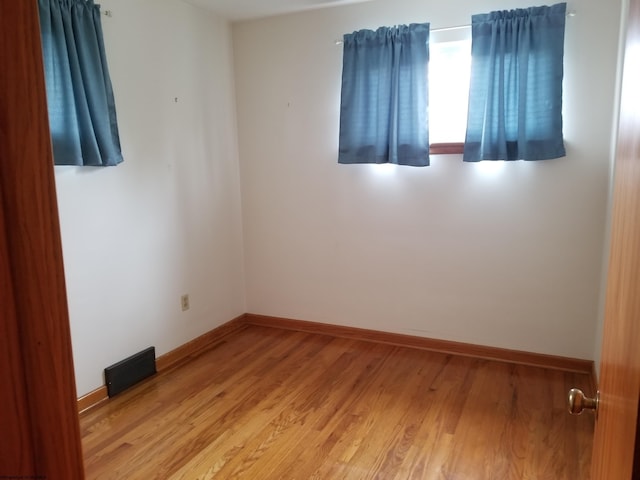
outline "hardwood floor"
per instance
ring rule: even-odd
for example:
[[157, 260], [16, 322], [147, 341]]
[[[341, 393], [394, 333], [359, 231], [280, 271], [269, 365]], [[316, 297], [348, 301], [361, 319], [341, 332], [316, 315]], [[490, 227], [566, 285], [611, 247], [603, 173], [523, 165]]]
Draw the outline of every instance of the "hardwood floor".
[[360, 479], [553, 479], [588, 478], [594, 420], [592, 415], [573, 417], [566, 413], [566, 394], [574, 385], [592, 395], [589, 375], [449, 355], [408, 348], [249, 325], [188, 363], [153, 378], [85, 413], [80, 418], [87, 479], [247, 479], [251, 480]]

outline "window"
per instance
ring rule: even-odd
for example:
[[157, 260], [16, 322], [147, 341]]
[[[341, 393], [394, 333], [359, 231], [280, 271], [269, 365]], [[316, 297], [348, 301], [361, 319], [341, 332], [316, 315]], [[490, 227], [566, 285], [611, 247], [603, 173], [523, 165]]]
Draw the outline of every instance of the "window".
[[112, 166], [122, 162], [113, 91], [108, 71], [104, 47], [99, 6], [94, 4], [93, 0], [38, 0], [46, 87], [54, 161], [56, 165], [99, 166]]
[[469, 83], [471, 62], [471, 50], [470, 27], [457, 28], [432, 31], [430, 46], [429, 75], [429, 132], [431, 148], [431, 153], [462, 153], [465, 137], [467, 117]]
[[424, 166], [429, 164], [428, 154], [463, 153], [463, 161], [500, 160], [541, 160], [565, 156], [562, 132], [562, 89], [564, 30], [566, 2], [557, 5], [473, 15], [471, 25], [430, 31], [429, 24], [423, 24], [411, 34], [413, 25], [399, 29], [382, 27], [376, 31], [365, 30], [345, 36], [340, 131], [339, 163], [393, 163]]

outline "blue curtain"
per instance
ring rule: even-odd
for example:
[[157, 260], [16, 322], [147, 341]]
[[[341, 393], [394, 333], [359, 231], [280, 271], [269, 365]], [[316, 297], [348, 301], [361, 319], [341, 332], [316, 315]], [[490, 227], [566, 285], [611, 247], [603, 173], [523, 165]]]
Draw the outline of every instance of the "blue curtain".
[[375, 31], [364, 30], [345, 35], [344, 43], [338, 163], [348, 164], [359, 163], [390, 163], [415, 166], [429, 166], [428, 111], [428, 89], [427, 80], [428, 60], [429, 24], [413, 24], [389, 28], [383, 27]]
[[566, 2], [549, 7], [545, 6], [476, 15], [472, 16], [472, 61], [467, 130], [463, 160], [468, 161], [493, 160], [541, 160], [562, 157], [565, 153], [562, 131], [562, 87]]
[[91, 0], [39, 0], [39, 8], [50, 125], [52, 140], [54, 161], [56, 165], [112, 166], [122, 162], [113, 91], [108, 71], [104, 46], [99, 7]]

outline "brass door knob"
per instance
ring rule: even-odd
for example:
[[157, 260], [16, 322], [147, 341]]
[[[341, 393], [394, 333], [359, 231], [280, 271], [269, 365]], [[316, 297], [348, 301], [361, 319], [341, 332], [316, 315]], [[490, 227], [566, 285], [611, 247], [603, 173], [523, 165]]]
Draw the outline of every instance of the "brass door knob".
[[585, 410], [591, 410], [597, 413], [599, 402], [599, 392], [597, 393], [595, 398], [586, 397], [580, 389], [573, 388], [569, 391], [568, 398], [568, 411], [573, 415], [580, 415]]

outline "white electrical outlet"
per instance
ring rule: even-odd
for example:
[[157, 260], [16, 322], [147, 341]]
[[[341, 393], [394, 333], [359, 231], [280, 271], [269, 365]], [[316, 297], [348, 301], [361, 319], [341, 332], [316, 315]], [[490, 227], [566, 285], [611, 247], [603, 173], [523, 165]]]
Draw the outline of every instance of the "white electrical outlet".
[[187, 294], [185, 294], [181, 296], [181, 307], [182, 311], [185, 311], [189, 309], [190, 308], [189, 295]]

